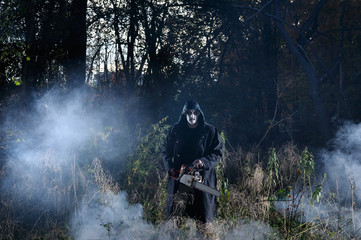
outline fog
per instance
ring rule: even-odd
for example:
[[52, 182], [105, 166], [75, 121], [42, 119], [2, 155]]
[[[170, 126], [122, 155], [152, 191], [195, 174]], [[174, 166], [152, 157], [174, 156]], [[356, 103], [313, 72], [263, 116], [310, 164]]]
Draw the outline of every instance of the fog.
[[361, 186], [361, 123], [357, 123], [345, 122], [343, 126], [338, 131], [330, 144], [330, 150], [325, 149], [320, 152], [320, 157], [324, 166], [325, 172], [327, 173], [330, 190], [334, 191], [339, 201], [345, 200], [351, 197], [352, 191], [354, 194], [354, 199], [360, 203], [360, 196], [357, 192], [358, 187]]
[[121, 102], [103, 102], [95, 98], [96, 94], [89, 89], [80, 89], [67, 93], [56, 87], [34, 101], [31, 111], [20, 111], [21, 107], [12, 104], [10, 99], [6, 117], [1, 129], [6, 136], [6, 148], [7, 156], [5, 164], [6, 175], [1, 179], [1, 195], [4, 203], [13, 204], [12, 213], [19, 220], [30, 223], [29, 228], [34, 230], [49, 218], [59, 219], [59, 220], [68, 218], [69, 210], [74, 209], [74, 203], [78, 202], [82, 196], [87, 196], [98, 188], [85, 176], [84, 171], [92, 169], [91, 163], [96, 157], [111, 168], [115, 172], [122, 167], [122, 160], [130, 149], [134, 138], [129, 138], [129, 128], [123, 127], [119, 120], [122, 115]]
[[[127, 124], [130, 121], [121, 106], [126, 103], [120, 99], [112, 102], [103, 102], [97, 98], [95, 93], [88, 89], [79, 89], [66, 94], [58, 89], [53, 89], [35, 101], [33, 109], [27, 112], [19, 112], [18, 108], [10, 102], [6, 117], [1, 129], [5, 137], [7, 157], [4, 168], [6, 170], [1, 180], [1, 197], [3, 206], [12, 206], [10, 214], [18, 221], [23, 221], [31, 232], [41, 227], [51, 219], [54, 225], [67, 218], [71, 234], [76, 239], [186, 239], [203, 239], [194, 223], [190, 220], [186, 225], [188, 230], [186, 238], [182, 238], [185, 234], [168, 221], [156, 227], [144, 220], [143, 207], [139, 204], [129, 204], [127, 193], [119, 189], [112, 175], [122, 168], [126, 155], [131, 151], [135, 138]], [[327, 219], [329, 225], [336, 229], [342, 227], [345, 234], [355, 234], [361, 227], [360, 219], [361, 213], [356, 207], [360, 202], [358, 188], [361, 184], [361, 125], [347, 122], [339, 130], [327, 149], [322, 149], [316, 157], [323, 163], [323, 168], [317, 169], [317, 174], [327, 173], [327, 180], [324, 185], [323, 195], [334, 196], [334, 201], [316, 203], [309, 198], [297, 199], [298, 211], [302, 212], [302, 221], [315, 222]], [[213, 229], [224, 239], [278, 239], [275, 232], [268, 224], [240, 219], [230, 227], [227, 223], [218, 222]], [[89, 178], [85, 171], [98, 171], [98, 177]], [[291, 203], [279, 203], [279, 209], [285, 208]], [[139, 119], [145, 116], [131, 116]]]
[[309, 187], [299, 190], [296, 185], [291, 193], [289, 200], [276, 203], [277, 208], [290, 217], [294, 217], [301, 222], [306, 222], [316, 224], [323, 224], [337, 233], [334, 237], [357, 239], [361, 238], [361, 210], [358, 208], [361, 203], [361, 198], [359, 190], [361, 183], [361, 123], [346, 122], [340, 126], [334, 137], [326, 147], [316, 152], [315, 159], [316, 163], [315, 172], [316, 182], [312, 187], [312, 191], [316, 190], [317, 184], [322, 184], [322, 197], [317, 201], [312, 197], [312, 193]]
[[[116, 173], [113, 168], [120, 169], [127, 154], [131, 149], [134, 139], [130, 139], [131, 134], [121, 104], [129, 104], [120, 101], [112, 102], [100, 102], [95, 93], [88, 89], [79, 89], [66, 94], [60, 89], [53, 89], [36, 100], [31, 111], [21, 112], [17, 106], [9, 103], [6, 118], [1, 129], [7, 136], [7, 155], [5, 166], [6, 173], [1, 180], [1, 194], [3, 204], [9, 204], [15, 221], [22, 221], [30, 233], [40, 229], [46, 225], [56, 224], [68, 219], [68, 225], [72, 236], [76, 239], [181, 239], [189, 238], [196, 239], [203, 239], [196, 227], [195, 222], [190, 220], [187, 224], [188, 228], [187, 234], [175, 227], [172, 222], [165, 222], [156, 227], [143, 219], [143, 207], [139, 204], [129, 204], [127, 193], [119, 189], [112, 175]], [[224, 223], [218, 224], [217, 233], [222, 235], [224, 239], [236, 239], [240, 236], [257, 236], [256, 239], [268, 238], [272, 231], [270, 227], [260, 223], [246, 222], [241, 222], [231, 227]], [[86, 169], [93, 172], [92, 178], [87, 177]]]
[[154, 235], [155, 231], [153, 226], [147, 223], [142, 219], [143, 215], [143, 209], [140, 204], [130, 205], [127, 201], [127, 194], [124, 192], [115, 193], [110, 191], [104, 192], [94, 192], [94, 195], [91, 200], [83, 198], [79, 211], [74, 213], [70, 224], [72, 229], [73, 235], [76, 239], [82, 240], [91, 239], [154, 239]]

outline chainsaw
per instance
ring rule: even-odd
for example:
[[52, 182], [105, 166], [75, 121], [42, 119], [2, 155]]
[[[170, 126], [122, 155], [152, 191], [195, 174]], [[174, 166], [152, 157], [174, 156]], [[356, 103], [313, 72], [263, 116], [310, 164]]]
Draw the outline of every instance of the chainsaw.
[[203, 181], [200, 171], [202, 171], [202, 169], [197, 169], [190, 167], [185, 166], [187, 165], [182, 165], [180, 170], [179, 171], [179, 176], [171, 176], [172, 178], [181, 183], [189, 187], [208, 193], [213, 195], [217, 197], [220, 197], [221, 193], [217, 190], [210, 187], [204, 184]]

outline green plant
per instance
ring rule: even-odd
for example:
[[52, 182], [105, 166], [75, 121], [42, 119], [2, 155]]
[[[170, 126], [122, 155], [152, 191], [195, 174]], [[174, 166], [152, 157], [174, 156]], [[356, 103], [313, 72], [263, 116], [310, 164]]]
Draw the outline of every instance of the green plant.
[[216, 171], [218, 182], [217, 182], [221, 195], [217, 200], [217, 204], [218, 216], [221, 218], [228, 218], [232, 215], [233, 211], [229, 203], [230, 194], [229, 183], [228, 179], [226, 178], [224, 173], [225, 163], [226, 150], [225, 147], [225, 136], [223, 132], [219, 135], [221, 135], [222, 143], [223, 143], [222, 156], [223, 156], [219, 163], [218, 163], [216, 167]]
[[167, 118], [163, 118], [162, 120], [150, 127], [145, 135], [141, 137], [134, 153], [127, 158], [127, 163], [124, 172], [120, 173], [121, 178], [120, 181], [122, 189], [127, 191], [129, 195], [129, 200], [134, 203], [137, 202], [143, 205], [146, 219], [154, 223], [160, 222], [165, 219], [166, 190], [165, 189], [167, 179], [162, 160], [161, 155], [165, 138], [170, 127], [166, 122]]
[[269, 154], [268, 161], [266, 169], [266, 185], [265, 183], [267, 193], [266, 193], [269, 197], [274, 191], [274, 190], [278, 184], [280, 179], [279, 172], [280, 162], [278, 157], [277, 156], [276, 150], [275, 148], [271, 148]]

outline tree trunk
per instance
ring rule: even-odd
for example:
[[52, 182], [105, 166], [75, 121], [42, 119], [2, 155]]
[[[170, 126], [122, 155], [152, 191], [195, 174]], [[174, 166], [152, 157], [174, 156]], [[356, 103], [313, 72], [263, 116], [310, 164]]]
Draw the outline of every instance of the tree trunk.
[[69, 34], [67, 44], [68, 58], [68, 62], [66, 68], [67, 78], [67, 82], [70, 88], [76, 88], [81, 86], [85, 83], [86, 67], [86, 40], [87, 42], [86, 33], [86, 20], [87, 0], [73, 0], [71, 7], [71, 13], [69, 27]]
[[36, 60], [35, 53], [35, 39], [36, 41], [35, 32], [35, 27], [36, 23], [34, 19], [34, 4], [33, 0], [24, 1], [22, 7], [26, 10], [25, 17], [25, 43], [27, 47], [26, 55], [23, 59], [23, 64], [21, 76], [23, 84], [23, 106], [26, 108], [31, 101], [32, 93], [34, 89], [34, 78], [35, 58]]
[[277, 28], [280, 32], [291, 52], [295, 57], [298, 62], [304, 69], [309, 81], [310, 93], [313, 103], [314, 110], [317, 117], [319, 130], [322, 137], [325, 141], [329, 140], [332, 136], [330, 119], [329, 114], [320, 95], [320, 83], [316, 70], [312, 64], [308, 59], [305, 52], [300, 49], [291, 38], [285, 28], [280, 16], [280, 5], [279, 0], [276, 0], [275, 3], [276, 19], [275, 23]]
[[[7, 91], [6, 91], [9, 84], [7, 82], [6, 72], [5, 65], [1, 60], [0, 62], [0, 121], [1, 123], [2, 102], [2, 101], [5, 97], [7, 95]], [[1, 50], [1, 46], [0, 48]]]

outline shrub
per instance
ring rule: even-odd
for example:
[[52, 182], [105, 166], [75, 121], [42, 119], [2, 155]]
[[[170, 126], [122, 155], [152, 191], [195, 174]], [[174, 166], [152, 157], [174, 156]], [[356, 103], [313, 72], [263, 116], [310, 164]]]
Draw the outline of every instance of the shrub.
[[154, 223], [158, 223], [165, 220], [166, 190], [166, 183], [167, 179], [162, 160], [161, 155], [163, 144], [170, 126], [165, 123], [167, 118], [164, 118], [156, 124], [152, 125], [145, 135], [140, 139], [134, 154], [128, 157], [125, 169], [120, 175], [120, 182], [122, 190], [126, 190], [129, 195], [129, 200], [133, 203], [140, 203], [143, 205], [146, 219]]

